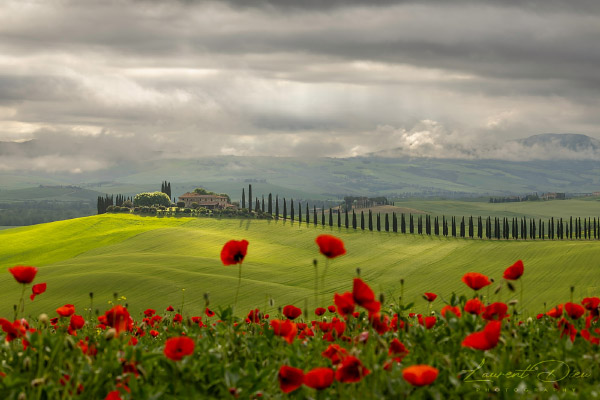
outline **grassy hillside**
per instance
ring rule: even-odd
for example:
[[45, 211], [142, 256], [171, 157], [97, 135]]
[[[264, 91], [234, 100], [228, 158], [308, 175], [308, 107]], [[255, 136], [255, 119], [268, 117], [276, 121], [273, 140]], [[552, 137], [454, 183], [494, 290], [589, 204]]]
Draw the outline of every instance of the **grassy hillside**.
[[[1, 231], [0, 265], [5, 269], [19, 263], [39, 266], [38, 282], [48, 282], [48, 291], [33, 302], [27, 301], [27, 313], [35, 314], [70, 302], [81, 310], [89, 305], [89, 292], [95, 292], [94, 308], [105, 309], [114, 292], [127, 297], [126, 301], [135, 313], [149, 307], [161, 309], [170, 304], [179, 308], [185, 289], [185, 313], [200, 313], [204, 306], [203, 293], [210, 292], [211, 307], [229, 304], [233, 299], [237, 282], [237, 267], [223, 267], [218, 256], [226, 240], [246, 238], [251, 243], [244, 266], [239, 311], [243, 312], [253, 307], [266, 308], [269, 296], [275, 300], [275, 307], [266, 311], [273, 313], [286, 301], [304, 308], [305, 301], [313, 308], [314, 278], [313, 259], [317, 258], [322, 269], [324, 265], [313, 239], [321, 233], [333, 233], [345, 241], [348, 255], [332, 260], [326, 282], [328, 305], [334, 291], [349, 291], [356, 267], [362, 268], [362, 277], [390, 301], [400, 295], [399, 280], [404, 277], [406, 284], [405, 299], [416, 302], [416, 311], [426, 311], [425, 301], [420, 298], [421, 292], [432, 291], [448, 298], [452, 291], [467, 295], [471, 293], [460, 280], [465, 272], [476, 271], [488, 274], [499, 282], [503, 269], [519, 258], [523, 259], [526, 267], [524, 278], [526, 307], [532, 312], [544, 311], [544, 302], [551, 304], [569, 300], [569, 286], [575, 286], [575, 298], [600, 294], [596, 260], [600, 243], [580, 241], [550, 242], [485, 241], [357, 231], [300, 225], [281, 221], [141, 217], [130, 215], [102, 215]], [[0, 316], [12, 317], [12, 305], [18, 301], [20, 289], [9, 273], [0, 274]], [[507, 301], [510, 296], [505, 287], [493, 300]]]
[[512, 217], [544, 218], [557, 217], [567, 218], [571, 216], [576, 217], [589, 217], [600, 216], [600, 201], [596, 198], [576, 198], [578, 199], [543, 201], [532, 201], [509, 203], [490, 203], [486, 201], [469, 201], [437, 200], [413, 200], [396, 202], [395, 206], [414, 208], [433, 215], [473, 216]]

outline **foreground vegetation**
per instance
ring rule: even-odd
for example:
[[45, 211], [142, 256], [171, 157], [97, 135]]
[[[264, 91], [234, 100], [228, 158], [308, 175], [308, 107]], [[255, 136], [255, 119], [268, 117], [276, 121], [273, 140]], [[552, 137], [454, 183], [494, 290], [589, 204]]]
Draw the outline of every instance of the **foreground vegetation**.
[[[575, 297], [597, 296], [600, 292], [596, 272], [599, 243], [582, 241], [490, 241], [358, 231], [294, 223], [288, 221], [143, 217], [131, 215], [106, 214], [97, 216], [0, 231], [0, 263], [5, 267], [19, 264], [39, 266], [50, 288], [44, 300], [53, 308], [64, 304], [63, 293], [70, 293], [70, 301], [79, 309], [89, 307], [89, 292], [95, 293], [95, 308], [113, 299], [114, 292], [126, 297], [131, 313], [139, 313], [147, 307], [159, 309], [166, 303], [175, 305], [183, 303], [188, 312], [200, 313], [204, 308], [203, 294], [209, 292], [212, 304], [227, 305], [234, 296], [238, 270], [220, 264], [218, 255], [224, 242], [231, 238], [247, 239], [251, 243], [240, 290], [238, 309], [264, 308], [272, 298], [274, 311], [285, 302], [312, 306], [313, 281], [314, 237], [322, 233], [332, 233], [347, 242], [348, 255], [331, 263], [323, 291], [329, 297], [343, 288], [358, 266], [377, 293], [383, 293], [389, 300], [400, 296], [398, 285], [401, 278], [405, 280], [405, 298], [417, 301], [421, 293], [435, 287], [442, 293], [470, 294], [459, 279], [466, 272], [473, 269], [494, 276], [494, 271], [520, 257], [528, 266], [528, 276], [524, 283], [528, 293], [524, 306], [531, 316], [550, 308], [549, 301], [563, 302], [569, 299], [569, 286], [575, 286]], [[10, 283], [10, 277], [0, 275], [0, 315], [9, 315], [20, 290]], [[481, 294], [496, 300], [506, 301], [505, 291], [495, 295], [494, 288]], [[33, 317], [47, 310], [35, 302], [27, 310]], [[418, 301], [413, 312], [425, 311]]]
[[[347, 271], [338, 292], [321, 303], [318, 286], [312, 297], [317, 309], [283, 301], [283, 310], [274, 310], [272, 305], [242, 310], [245, 317], [235, 317], [229, 301], [217, 309], [206, 297], [203, 312], [194, 312], [183, 306], [152, 308], [131, 315], [117, 294], [95, 317], [91, 310], [66, 304], [54, 309], [47, 303], [51, 289], [33, 287], [34, 299], [49, 311], [36, 319], [0, 318], [5, 344], [1, 347], [0, 392], [4, 398], [94, 398], [111, 400], [146, 398], [316, 398], [415, 398], [419, 399], [542, 398], [597, 398], [600, 374], [598, 350], [600, 331], [597, 327], [600, 298], [571, 299], [563, 305], [548, 297], [553, 310], [526, 319], [516, 298], [529, 295], [529, 290], [514, 292], [525, 280], [534, 280], [520, 261], [510, 267], [493, 270], [495, 280], [505, 282], [500, 291], [512, 300], [490, 304], [481, 298], [491, 279], [478, 273], [467, 273], [457, 280], [469, 295], [460, 297], [441, 290], [431, 281], [417, 307], [427, 311], [416, 315], [409, 312], [414, 306], [400, 300], [379, 298], [364, 280]], [[227, 243], [221, 250], [222, 263], [247, 273], [250, 254], [266, 250], [243, 241]], [[318, 242], [321, 251], [332, 264], [344, 258], [345, 249], [338, 239], [326, 237]], [[32, 267], [11, 268], [10, 284], [29, 290], [37, 271]], [[69, 291], [60, 292], [62, 303], [72, 301]], [[45, 281], [47, 269], [40, 269], [36, 282]], [[318, 258], [315, 244], [311, 242], [312, 253]], [[357, 250], [348, 245], [348, 255]], [[22, 314], [21, 302], [15, 313]], [[404, 282], [397, 283], [402, 294]]]

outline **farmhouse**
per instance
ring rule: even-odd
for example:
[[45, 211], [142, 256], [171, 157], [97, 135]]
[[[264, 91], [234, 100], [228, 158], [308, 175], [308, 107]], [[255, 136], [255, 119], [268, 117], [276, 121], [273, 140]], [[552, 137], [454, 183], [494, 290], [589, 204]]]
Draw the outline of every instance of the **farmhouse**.
[[209, 209], [223, 209], [232, 207], [234, 206], [228, 203], [227, 197], [215, 195], [207, 194], [200, 194], [193, 192], [188, 192], [179, 197], [179, 201], [185, 202], [185, 207], [191, 207], [193, 203], [197, 203], [199, 207], [203, 207]]

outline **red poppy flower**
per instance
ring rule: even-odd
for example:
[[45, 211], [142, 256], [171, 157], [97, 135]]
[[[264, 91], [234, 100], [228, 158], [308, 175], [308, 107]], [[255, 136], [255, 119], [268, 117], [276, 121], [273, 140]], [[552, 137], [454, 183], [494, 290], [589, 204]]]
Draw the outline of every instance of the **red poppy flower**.
[[453, 313], [456, 317], [461, 317], [461, 312], [459, 307], [455, 306], [446, 305], [440, 311], [443, 317], [447, 319], [446, 313], [449, 312]]
[[181, 360], [185, 356], [193, 354], [195, 345], [194, 340], [190, 338], [185, 336], [176, 337], [166, 340], [164, 349], [164, 353], [166, 357], [172, 360], [177, 361]]
[[175, 323], [179, 323], [183, 321], [182, 315], [177, 313], [173, 318], [173, 322]]
[[371, 314], [369, 318], [374, 329], [381, 335], [382, 335], [390, 329], [389, 322], [389, 317], [386, 315], [382, 316], [378, 313], [374, 314]]
[[27, 284], [31, 283], [34, 279], [38, 270], [36, 267], [18, 265], [8, 269], [11, 274], [12, 274], [16, 281], [23, 284]]
[[436, 379], [438, 375], [439, 371], [435, 368], [428, 365], [413, 365], [402, 370], [403, 378], [413, 386], [424, 386], [432, 384]]
[[582, 303], [587, 310], [591, 311], [593, 315], [598, 315], [599, 313], [600, 302], [600, 298], [596, 297], [592, 297], [588, 298], [584, 298], [581, 303]]
[[486, 286], [491, 284], [491, 282], [487, 276], [479, 273], [471, 272], [466, 274], [462, 277], [462, 281], [466, 284], [472, 289], [477, 291]]
[[581, 317], [585, 312], [585, 308], [580, 305], [573, 303], [569, 302], [564, 304], [564, 309], [566, 313], [569, 317], [573, 319], [577, 319]]
[[32, 290], [32, 294], [30, 295], [30, 299], [33, 301], [36, 296], [41, 294], [45, 292], [47, 288], [47, 284], [45, 283], [41, 283], [39, 284], [33, 285]]
[[275, 319], [270, 321], [270, 324], [273, 329], [274, 334], [283, 337], [287, 342], [291, 344], [295, 338], [297, 334], [297, 325], [289, 320], [277, 320]]
[[508, 306], [504, 303], [500, 302], [496, 302], [491, 304], [484, 308], [482, 315], [481, 315], [483, 319], [491, 321], [492, 320], [501, 320], [510, 316], [507, 314]]
[[561, 328], [561, 333], [560, 338], [562, 339], [565, 334], [569, 336], [572, 343], [575, 339], [577, 334], [577, 330], [574, 325], [570, 323], [564, 318], [563, 318], [559, 321], [558, 326], [560, 330]]
[[561, 304], [557, 305], [557, 306], [546, 313], [549, 316], [554, 318], [558, 318], [562, 316], [563, 310], [563, 305]]
[[122, 332], [131, 330], [133, 327], [133, 322], [130, 317], [128, 310], [124, 307], [120, 305], [116, 305], [111, 309], [105, 312], [106, 324], [111, 327], [115, 329], [118, 335]]
[[73, 314], [70, 319], [70, 321], [69, 328], [74, 331], [77, 330], [81, 329], [85, 325], [85, 321], [83, 317], [79, 315]]
[[144, 315], [149, 318], [153, 316], [156, 312], [156, 310], [152, 309], [148, 309], [144, 311]]
[[20, 337], [25, 337], [27, 330], [27, 326], [22, 322], [25, 320], [16, 320], [12, 323], [4, 318], [0, 318], [0, 326], [6, 334], [6, 341], [10, 342], [11, 341]]
[[523, 274], [524, 270], [524, 266], [522, 260], [517, 260], [514, 264], [507, 268], [504, 272], [503, 278], [509, 280], [516, 280], [520, 278]]
[[315, 309], [315, 313], [317, 316], [321, 316], [325, 314], [326, 310], [326, 309], [322, 307], [319, 307]]
[[167, 307], [166, 310], [168, 312], [173, 312], [174, 310], [174, 309], [171, 305]]
[[500, 337], [501, 325], [501, 321], [489, 321], [486, 325], [482, 331], [476, 332], [469, 335], [462, 341], [462, 346], [466, 347], [470, 347], [474, 349], [481, 350], [488, 350], [495, 347], [498, 343]]
[[310, 371], [304, 375], [304, 379], [303, 383], [307, 386], [314, 389], [318, 390], [322, 390], [328, 387], [333, 383], [334, 375], [334, 371], [330, 368], [319, 367], [321, 368], [315, 368]]
[[351, 356], [346, 356], [342, 361], [340, 365], [336, 371], [336, 379], [341, 382], [348, 383], [354, 382], [358, 382], [364, 377], [369, 374], [370, 374], [370, 370], [364, 367], [362, 363], [358, 358]]
[[347, 292], [341, 295], [335, 293], [334, 297], [334, 301], [337, 307], [337, 309], [340, 315], [343, 316], [353, 313], [355, 306], [354, 302], [353, 293]]
[[430, 301], [428, 302], [433, 302], [437, 297], [437, 295], [433, 293], [425, 292], [424, 295], [425, 300]]
[[423, 318], [421, 314], [419, 314], [418, 317], [419, 324], [423, 326], [427, 329], [431, 329], [435, 324], [437, 320], [435, 316], [428, 316], [424, 318]]
[[120, 396], [120, 392], [117, 390], [115, 390], [108, 393], [104, 400], [122, 400], [122, 398]]
[[289, 393], [299, 388], [303, 384], [304, 378], [304, 374], [302, 370], [297, 368], [292, 367], [283, 365], [280, 369], [278, 374], [278, 378], [280, 385], [280, 389], [285, 393]]
[[390, 344], [388, 354], [393, 357], [393, 359], [397, 362], [401, 362], [401, 361], [405, 356], [409, 354], [409, 350], [405, 347], [405, 345], [396, 338], [394, 338]]
[[214, 311], [213, 311], [208, 308], [206, 308], [205, 311], [205, 313], [207, 317], [211, 317], [215, 316], [215, 315]]
[[155, 337], [159, 335], [159, 332], [155, 330], [150, 330], [150, 332], [149, 332], [151, 336]]
[[75, 307], [71, 304], [67, 304], [55, 310], [61, 317], [69, 317], [74, 314], [75, 310]]
[[330, 359], [333, 365], [339, 364], [348, 354], [347, 350], [341, 347], [337, 344], [330, 344], [328, 348], [323, 352], [322, 351], [322, 356]]
[[247, 253], [247, 249], [249, 242], [246, 240], [237, 241], [235, 240], [231, 240], [226, 243], [222, 249], [221, 254], [221, 259], [222, 263], [226, 266], [235, 264], [242, 263]]
[[77, 346], [80, 348], [83, 354], [91, 356], [96, 356], [98, 351], [94, 343], [90, 344], [87, 340], [80, 340]]
[[288, 319], [293, 320], [302, 314], [302, 313], [301, 309], [292, 305], [286, 305], [283, 309], [283, 315], [288, 318]]
[[260, 313], [259, 309], [253, 309], [255, 310], [250, 310], [250, 311], [247, 316], [248, 322], [253, 323], [259, 323], [260, 321]]
[[319, 248], [320, 253], [324, 255], [328, 258], [334, 258], [346, 254], [343, 241], [335, 236], [325, 234], [323, 235], [319, 235], [315, 240]]
[[479, 315], [483, 312], [484, 306], [482, 302], [479, 299], [476, 298], [469, 300], [465, 303], [464, 310], [466, 312], [471, 314], [475, 314]]
[[332, 313], [335, 313], [336, 311], [336, 306], [332, 305], [331, 305], [327, 307], [328, 311]]
[[581, 336], [586, 340], [592, 344], [599, 345], [600, 345], [600, 329], [597, 328], [591, 331], [595, 331], [595, 336], [590, 332], [589, 327], [588, 329], [584, 329], [580, 331]]
[[375, 296], [373, 290], [365, 283], [359, 278], [354, 278], [353, 285], [353, 292], [352, 292], [355, 303], [369, 311], [369, 313], [375, 313], [379, 312], [380, 308], [380, 303], [375, 300]]

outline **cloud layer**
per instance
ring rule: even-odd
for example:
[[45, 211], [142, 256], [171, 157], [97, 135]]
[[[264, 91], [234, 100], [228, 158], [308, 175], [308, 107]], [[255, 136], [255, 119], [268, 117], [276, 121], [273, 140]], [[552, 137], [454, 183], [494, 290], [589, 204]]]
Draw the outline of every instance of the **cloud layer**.
[[[505, 141], [545, 132], [577, 132], [599, 138], [600, 74], [600, 4], [596, 1], [510, 1], [493, 5], [467, 0], [455, 2], [377, 1], [178, 1], [7, 1], [0, 3], [0, 140], [45, 139], [47, 143], [59, 144], [85, 155], [86, 168], [108, 164], [119, 158], [146, 157], [150, 154], [181, 157], [227, 154], [256, 155], [349, 156], [408, 146], [410, 155], [436, 156], [459, 149], [502, 149]], [[76, 150], [67, 143], [82, 143]]]

